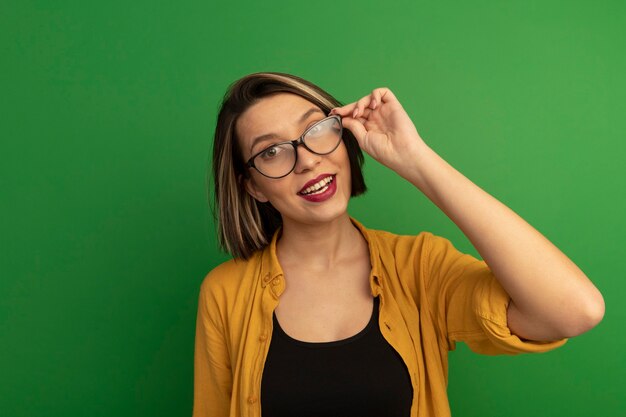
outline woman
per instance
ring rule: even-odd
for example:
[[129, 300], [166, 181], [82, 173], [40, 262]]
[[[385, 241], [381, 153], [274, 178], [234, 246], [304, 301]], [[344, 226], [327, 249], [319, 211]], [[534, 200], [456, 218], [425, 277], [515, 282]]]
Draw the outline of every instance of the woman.
[[[447, 394], [447, 352], [462, 340], [475, 352], [491, 355], [549, 351], [595, 326], [604, 316], [604, 303], [601, 294], [575, 264], [519, 216], [454, 169], [425, 144], [398, 100], [388, 88], [380, 88], [346, 106], [312, 83], [290, 74], [270, 72], [247, 75], [232, 85], [224, 99], [217, 121], [213, 162], [220, 243], [235, 257], [212, 270], [201, 284], [195, 348], [194, 417], [243, 416], [450, 416]], [[349, 198], [364, 192], [361, 149], [413, 184], [457, 224], [474, 245], [485, 261], [457, 251], [448, 240], [425, 231], [414, 237], [368, 229], [346, 212]]]

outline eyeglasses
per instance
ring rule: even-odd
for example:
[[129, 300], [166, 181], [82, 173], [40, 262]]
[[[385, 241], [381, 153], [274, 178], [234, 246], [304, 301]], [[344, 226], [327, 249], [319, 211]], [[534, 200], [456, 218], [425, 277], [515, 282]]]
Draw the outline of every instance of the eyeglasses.
[[248, 168], [254, 168], [261, 174], [267, 177], [275, 179], [285, 177], [293, 171], [297, 163], [297, 146], [302, 145], [311, 152], [318, 155], [326, 155], [332, 153], [339, 145], [341, 141], [343, 128], [340, 115], [332, 115], [317, 122], [305, 130], [305, 131], [298, 139], [276, 143], [266, 148], [252, 156], [244, 165]]

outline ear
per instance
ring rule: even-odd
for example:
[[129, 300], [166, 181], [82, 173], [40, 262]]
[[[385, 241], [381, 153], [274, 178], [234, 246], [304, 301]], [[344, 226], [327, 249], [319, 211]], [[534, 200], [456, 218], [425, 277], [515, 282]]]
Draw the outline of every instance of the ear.
[[262, 203], [268, 202], [269, 200], [263, 193], [259, 188], [255, 182], [253, 177], [251, 176], [245, 178], [241, 178], [244, 184], [246, 190], [253, 198]]

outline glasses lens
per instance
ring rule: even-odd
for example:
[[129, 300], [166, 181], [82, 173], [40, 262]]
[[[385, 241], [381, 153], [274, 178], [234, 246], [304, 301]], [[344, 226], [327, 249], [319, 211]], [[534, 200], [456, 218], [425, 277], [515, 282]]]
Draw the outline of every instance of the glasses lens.
[[[295, 166], [296, 160], [296, 155], [294, 146], [290, 143], [280, 143], [266, 149], [254, 158], [254, 165], [259, 172], [266, 176], [274, 178], [279, 178], [285, 176], [291, 172]], [[303, 138], [304, 145], [311, 151], [317, 154], [324, 155], [333, 152], [339, 145], [341, 141], [342, 127], [339, 117], [333, 116], [322, 120], [310, 127]]]
[[341, 141], [342, 127], [340, 120], [336, 117], [330, 117], [323, 120], [312, 126], [307, 132], [303, 139], [306, 146], [312, 151], [318, 154], [327, 154], [333, 152], [337, 147]]
[[282, 144], [279, 144], [269, 147], [255, 158], [254, 163], [257, 169], [263, 174], [270, 177], [280, 177], [289, 173], [295, 164], [295, 158], [294, 147], [289, 143]]

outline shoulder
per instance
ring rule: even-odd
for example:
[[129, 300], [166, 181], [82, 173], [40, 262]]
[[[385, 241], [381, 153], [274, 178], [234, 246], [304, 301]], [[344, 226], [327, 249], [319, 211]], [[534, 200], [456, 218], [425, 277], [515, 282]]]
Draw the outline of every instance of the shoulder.
[[382, 275], [391, 292], [411, 298], [416, 306], [422, 306], [422, 298], [425, 285], [428, 259], [430, 252], [431, 239], [435, 236], [429, 231], [421, 231], [416, 234], [400, 234], [382, 230], [376, 230], [368, 229], [367, 233], [370, 240], [370, 246], [372, 258], [372, 266], [378, 274]]
[[224, 296], [234, 295], [241, 289], [242, 285], [250, 284], [258, 274], [261, 261], [261, 252], [257, 252], [248, 259], [231, 259], [221, 263], [208, 272], [202, 281], [200, 287], [200, 291], [201, 295]]
[[435, 235], [427, 231], [421, 231], [416, 234], [400, 234], [384, 230], [370, 229], [366, 229], [368, 237], [372, 244], [377, 247], [381, 255], [390, 254], [396, 254], [398, 255], [409, 252], [421, 251], [428, 247]]

